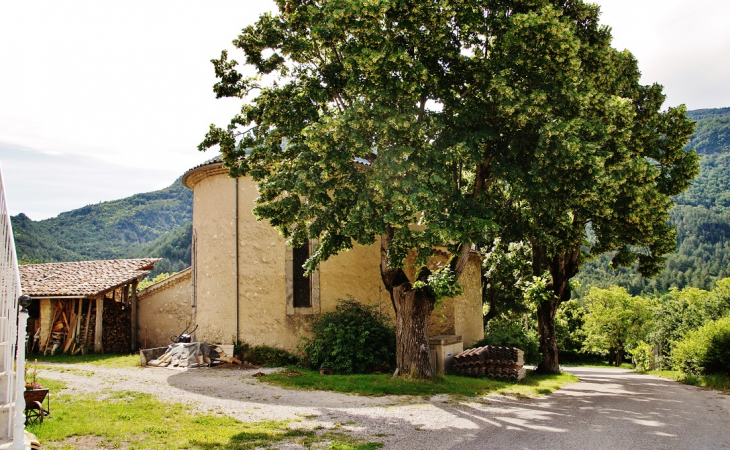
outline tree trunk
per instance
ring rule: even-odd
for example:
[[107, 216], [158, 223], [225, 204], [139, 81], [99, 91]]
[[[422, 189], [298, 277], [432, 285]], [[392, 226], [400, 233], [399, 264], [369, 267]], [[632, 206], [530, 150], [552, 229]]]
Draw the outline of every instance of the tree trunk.
[[546, 247], [538, 245], [531, 241], [533, 256], [532, 268], [534, 276], [541, 276], [546, 268], [549, 272], [551, 278], [547, 285], [548, 290], [552, 292], [553, 296], [552, 300], [541, 302], [537, 307], [539, 340], [540, 350], [543, 358], [537, 369], [537, 373], [548, 374], [556, 374], [560, 373], [558, 358], [558, 351], [555, 332], [555, 315], [560, 304], [570, 299], [571, 293], [569, 280], [578, 273], [580, 261], [580, 244], [570, 251], [552, 256], [548, 255]]
[[555, 332], [555, 315], [559, 302], [555, 301], [545, 301], [540, 303], [537, 309], [539, 341], [539, 348], [542, 355], [542, 360], [537, 367], [536, 372], [543, 374], [556, 374], [560, 372], [558, 357], [558, 351]]
[[401, 375], [424, 379], [431, 378], [434, 374], [431, 362], [428, 340], [428, 331], [430, 316], [434, 308], [435, 300], [422, 291], [412, 289], [410, 282], [393, 288], [393, 299], [397, 306], [396, 319], [397, 367]]
[[620, 343], [619, 345], [616, 352], [615, 368], [616, 367], [620, 367], [623, 361], [623, 347]]

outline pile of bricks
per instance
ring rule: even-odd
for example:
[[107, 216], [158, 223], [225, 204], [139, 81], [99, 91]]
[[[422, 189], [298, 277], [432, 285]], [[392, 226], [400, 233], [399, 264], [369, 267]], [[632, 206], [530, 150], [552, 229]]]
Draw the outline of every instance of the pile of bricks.
[[524, 352], [517, 348], [509, 347], [485, 346], [476, 348], [469, 349], [455, 356], [454, 370], [457, 374], [475, 377], [485, 377], [509, 379], [511, 381], [518, 381], [525, 377], [524, 360]]

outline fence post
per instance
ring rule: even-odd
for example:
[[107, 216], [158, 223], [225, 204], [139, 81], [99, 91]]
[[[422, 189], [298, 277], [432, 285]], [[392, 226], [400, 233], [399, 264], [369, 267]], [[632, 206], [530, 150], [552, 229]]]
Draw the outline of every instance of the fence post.
[[16, 375], [15, 379], [16, 385], [15, 418], [12, 450], [25, 450], [25, 440], [24, 436], [25, 418], [25, 402], [24, 398], [25, 384], [25, 372], [26, 332], [28, 317], [28, 310], [31, 300], [29, 296], [23, 295], [18, 300], [22, 308], [19, 313], [18, 320], [17, 347], [16, 348], [17, 353], [16, 360]]

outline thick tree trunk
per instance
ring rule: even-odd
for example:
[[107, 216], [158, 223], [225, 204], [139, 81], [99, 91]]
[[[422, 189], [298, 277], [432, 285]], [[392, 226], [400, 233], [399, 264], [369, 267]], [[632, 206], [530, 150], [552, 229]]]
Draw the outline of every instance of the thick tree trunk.
[[555, 301], [545, 301], [540, 304], [537, 309], [539, 341], [539, 348], [542, 355], [542, 360], [537, 367], [536, 372], [543, 374], [551, 374], [560, 373], [558, 357], [558, 351], [555, 332], [555, 315], [559, 302]]
[[546, 248], [531, 241], [533, 254], [533, 274], [540, 277], [545, 269], [549, 270], [550, 278], [547, 287], [553, 294], [552, 300], [540, 302], [537, 309], [539, 341], [542, 360], [537, 368], [537, 373], [548, 374], [555, 374], [560, 373], [558, 358], [558, 351], [555, 332], [555, 315], [560, 304], [570, 299], [571, 293], [569, 280], [578, 273], [580, 252], [580, 244], [570, 252], [549, 256]]
[[431, 362], [428, 341], [428, 330], [430, 317], [436, 301], [421, 290], [413, 290], [409, 282], [393, 288], [393, 299], [397, 306], [396, 320], [397, 366], [400, 374], [417, 378], [431, 378], [434, 374]]

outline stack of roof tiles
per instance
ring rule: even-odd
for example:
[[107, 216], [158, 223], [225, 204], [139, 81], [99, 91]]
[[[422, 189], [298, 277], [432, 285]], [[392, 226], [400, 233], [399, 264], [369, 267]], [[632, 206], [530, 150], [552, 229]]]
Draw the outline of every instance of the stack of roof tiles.
[[455, 356], [454, 371], [461, 375], [476, 377], [504, 378], [513, 381], [517, 381], [525, 377], [524, 360], [524, 352], [518, 348], [510, 347], [485, 346], [469, 349]]

